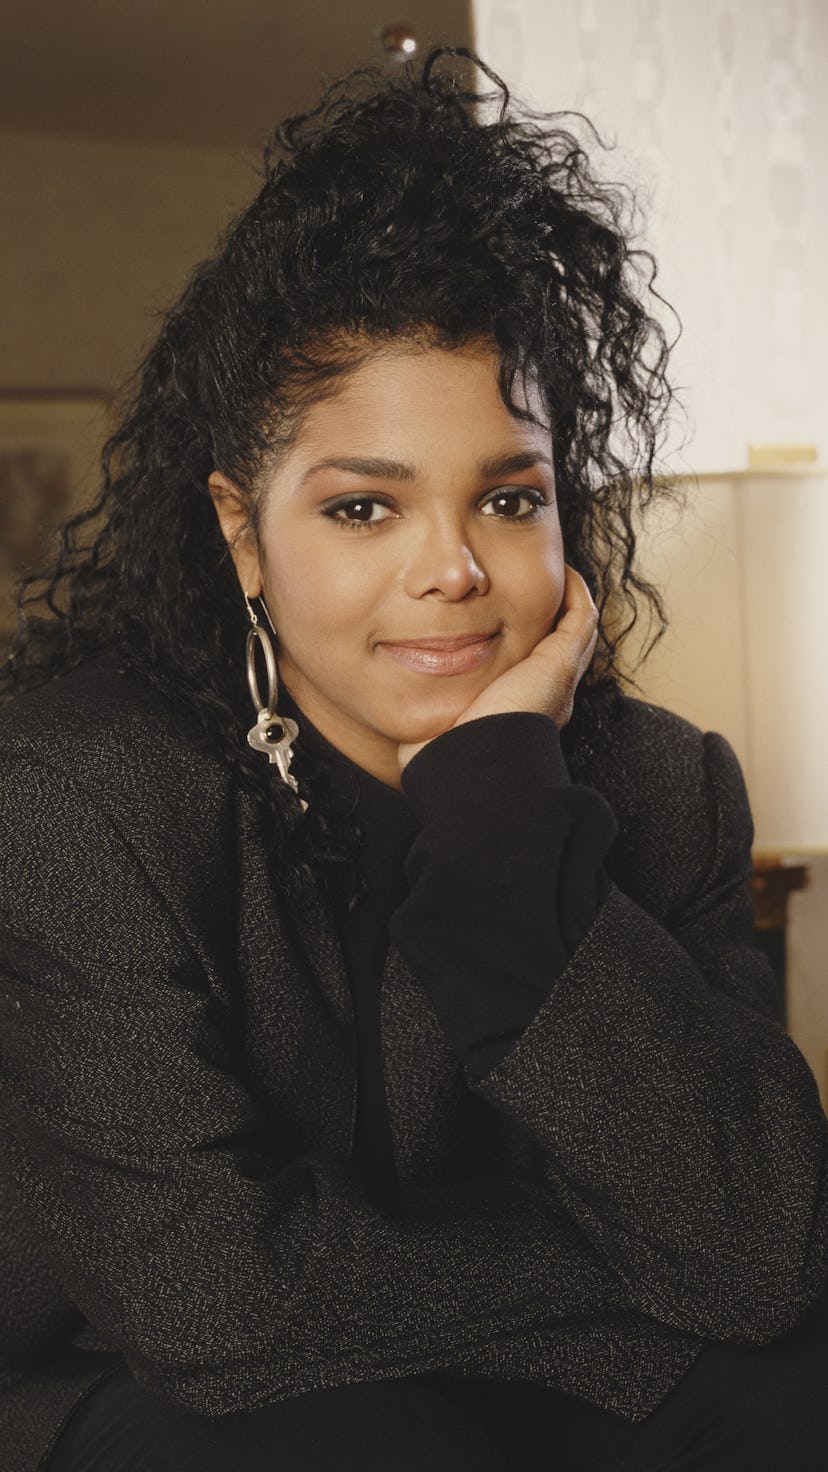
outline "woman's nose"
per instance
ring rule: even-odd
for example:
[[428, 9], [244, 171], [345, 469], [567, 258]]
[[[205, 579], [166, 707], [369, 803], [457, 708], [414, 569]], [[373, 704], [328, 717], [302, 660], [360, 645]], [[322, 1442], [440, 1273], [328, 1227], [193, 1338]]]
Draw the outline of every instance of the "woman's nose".
[[422, 528], [415, 546], [411, 550], [405, 573], [405, 589], [409, 596], [418, 598], [430, 594], [436, 594], [450, 601], [460, 600], [473, 591], [485, 593], [489, 586], [488, 576], [471, 546], [467, 530], [460, 524], [443, 524], [439, 527], [432, 524], [426, 528]]

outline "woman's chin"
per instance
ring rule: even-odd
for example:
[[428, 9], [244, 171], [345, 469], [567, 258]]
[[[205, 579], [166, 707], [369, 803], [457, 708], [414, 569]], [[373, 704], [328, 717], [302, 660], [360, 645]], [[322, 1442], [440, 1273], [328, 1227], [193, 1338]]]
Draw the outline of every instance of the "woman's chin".
[[394, 734], [400, 745], [417, 745], [434, 739], [455, 725], [471, 702], [471, 700], [453, 702], [441, 707], [439, 712], [431, 711], [416, 715], [411, 719], [399, 724]]

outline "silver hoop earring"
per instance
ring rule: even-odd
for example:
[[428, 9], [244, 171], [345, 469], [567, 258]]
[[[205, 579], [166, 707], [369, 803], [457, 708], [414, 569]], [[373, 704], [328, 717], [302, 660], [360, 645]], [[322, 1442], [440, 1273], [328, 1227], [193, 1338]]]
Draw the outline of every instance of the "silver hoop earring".
[[[266, 630], [262, 628], [246, 592], [244, 598], [251, 624], [247, 634], [246, 649], [247, 676], [250, 693], [257, 711], [257, 721], [248, 733], [247, 740], [251, 747], [266, 754], [270, 763], [277, 765], [282, 780], [298, 795], [297, 779], [290, 773], [290, 764], [293, 756], [292, 743], [298, 736], [298, 726], [294, 720], [279, 715], [276, 710], [278, 691], [277, 666], [272, 643]], [[265, 661], [268, 683], [267, 700], [263, 703], [259, 688], [255, 664], [256, 644], [261, 646]], [[301, 811], [307, 811], [307, 803], [299, 797]]]

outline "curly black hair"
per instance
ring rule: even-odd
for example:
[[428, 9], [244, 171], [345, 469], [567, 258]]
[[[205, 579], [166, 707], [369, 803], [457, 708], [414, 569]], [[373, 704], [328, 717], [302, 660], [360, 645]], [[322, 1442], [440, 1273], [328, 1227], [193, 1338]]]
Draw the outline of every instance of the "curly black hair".
[[[635, 570], [635, 515], [657, 495], [676, 493], [654, 470], [672, 396], [666, 373], [669, 344], [655, 314], [655, 265], [648, 253], [631, 248], [627, 191], [598, 179], [578, 133], [601, 140], [581, 115], [536, 113], [512, 102], [507, 85], [467, 48], [441, 48], [394, 74], [366, 67], [330, 85], [313, 111], [284, 121], [265, 150], [262, 188], [224, 234], [217, 254], [197, 267], [126, 390], [120, 424], [102, 452], [102, 486], [94, 505], [64, 524], [54, 567], [23, 579], [18, 592], [19, 629], [0, 683], [7, 694], [44, 682], [105, 649], [118, 649], [122, 665], [149, 679], [276, 817], [286, 879], [325, 858], [354, 856], [356, 838], [329, 803], [323, 765], [297, 749], [296, 770], [311, 811], [297, 823], [296, 804], [244, 739], [251, 712], [244, 678], [245, 608], [207, 486], [211, 470], [220, 470], [248, 497], [254, 530], [263, 480], [299, 433], [308, 408], [382, 341], [408, 335], [448, 349], [485, 339], [499, 352], [501, 397], [515, 415], [527, 417], [512, 395], [518, 376], [534, 375], [550, 414], [559, 512], [567, 561], [584, 576], [601, 614], [597, 654], [578, 691], [564, 746], [576, 774], [584, 767], [604, 714], [620, 689], [619, 651], [645, 603], [659, 638], [666, 621], [660, 594]], [[496, 89], [482, 94], [470, 83], [474, 65]]]

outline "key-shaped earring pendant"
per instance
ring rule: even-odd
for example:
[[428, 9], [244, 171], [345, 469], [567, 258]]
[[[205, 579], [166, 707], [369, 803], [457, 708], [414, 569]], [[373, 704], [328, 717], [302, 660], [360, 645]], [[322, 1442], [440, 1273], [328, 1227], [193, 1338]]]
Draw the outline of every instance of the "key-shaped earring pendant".
[[254, 748], [267, 754], [270, 763], [278, 766], [282, 779], [290, 785], [294, 790], [298, 790], [296, 781], [289, 771], [289, 764], [293, 754], [291, 744], [298, 734], [298, 726], [292, 719], [273, 714], [265, 708], [259, 711], [257, 722], [248, 733], [248, 743]]
[[[264, 708], [259, 711], [256, 723], [248, 733], [248, 742], [251, 747], [266, 754], [270, 763], [277, 765], [281, 778], [298, 796], [298, 783], [288, 769], [293, 755], [292, 743], [298, 735], [298, 724], [290, 718], [277, 715]], [[300, 804], [303, 810], [307, 810], [307, 803], [300, 799]]]

